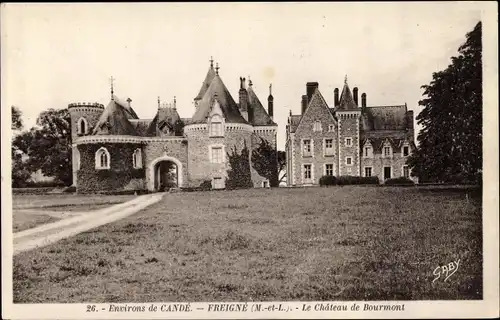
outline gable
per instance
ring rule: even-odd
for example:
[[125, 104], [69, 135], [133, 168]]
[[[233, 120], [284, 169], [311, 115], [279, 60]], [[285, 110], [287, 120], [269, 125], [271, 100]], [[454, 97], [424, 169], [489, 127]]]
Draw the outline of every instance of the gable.
[[323, 131], [327, 130], [329, 124], [336, 124], [336, 121], [329, 109], [328, 105], [318, 89], [316, 89], [312, 96], [311, 100], [308, 105], [297, 126], [295, 132], [304, 131], [313, 131], [312, 124], [316, 121], [321, 121]]

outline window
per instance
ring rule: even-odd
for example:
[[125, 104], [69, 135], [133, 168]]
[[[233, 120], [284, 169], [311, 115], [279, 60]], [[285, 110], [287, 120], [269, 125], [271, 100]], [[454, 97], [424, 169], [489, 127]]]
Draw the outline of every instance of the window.
[[352, 139], [350, 138], [345, 138], [345, 145], [349, 147], [350, 146], [352, 146]]
[[264, 188], [268, 188], [269, 186], [269, 181], [265, 180], [263, 181], [262, 182], [262, 187]]
[[316, 121], [313, 125], [313, 131], [317, 132], [321, 132], [322, 130], [322, 125], [320, 121]]
[[110, 155], [106, 148], [101, 148], [96, 152], [95, 159], [95, 165], [96, 169], [109, 169], [110, 167]]
[[215, 137], [221, 137], [224, 135], [223, 124], [222, 118], [218, 115], [214, 115], [211, 119], [210, 124], [210, 136]]
[[346, 165], [352, 165], [352, 157], [346, 157]]
[[371, 177], [372, 175], [372, 168], [370, 167], [365, 167], [365, 177]]
[[136, 149], [133, 154], [133, 167], [136, 168], [142, 168], [142, 153], [141, 149]]
[[304, 167], [304, 179], [311, 179], [312, 177], [312, 175], [311, 164], [305, 164]]
[[216, 189], [222, 189], [226, 186], [224, 186], [224, 182], [222, 178], [220, 177], [217, 177], [213, 178], [213, 188]]
[[403, 146], [403, 156], [406, 157], [409, 155], [409, 146]]
[[408, 166], [404, 165], [406, 166], [403, 166], [403, 176], [404, 178], [408, 178], [410, 177], [409, 170]]
[[223, 163], [223, 148], [221, 147], [212, 147], [211, 150], [211, 162], [214, 163]]
[[334, 132], [334, 127], [335, 129], [334, 125], [330, 124], [328, 127], [328, 131], [330, 132]]
[[333, 173], [333, 164], [326, 164], [325, 167], [325, 173], [327, 176], [331, 176], [335, 175]]
[[303, 156], [311, 156], [311, 140], [307, 139], [309, 140], [303, 140]]
[[370, 146], [365, 146], [364, 149], [363, 156], [366, 158], [372, 158], [373, 156], [373, 148]]
[[324, 140], [325, 148], [325, 154], [326, 156], [330, 156], [334, 154], [333, 141], [333, 139], [326, 139]]
[[78, 121], [78, 125], [77, 132], [80, 134], [86, 134], [87, 132], [88, 126], [87, 122], [85, 118], [80, 118]]
[[383, 151], [384, 149], [383, 153], [384, 151], [384, 157], [391, 157], [392, 153], [391, 147], [389, 146], [384, 146]]

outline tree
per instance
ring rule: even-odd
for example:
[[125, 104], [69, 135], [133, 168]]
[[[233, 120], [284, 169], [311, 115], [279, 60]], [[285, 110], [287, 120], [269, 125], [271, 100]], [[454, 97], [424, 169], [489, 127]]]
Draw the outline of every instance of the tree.
[[22, 130], [23, 128], [22, 113], [18, 107], [12, 106], [11, 109], [11, 119], [12, 117], [11, 128], [13, 130]]
[[407, 162], [412, 169], [412, 174], [425, 181], [456, 182], [481, 182], [482, 168], [482, 41], [481, 21], [479, 22], [471, 32], [467, 33], [465, 43], [458, 48], [459, 56], [451, 58], [452, 62], [444, 71], [433, 73], [433, 79], [429, 85], [422, 86], [424, 99], [418, 102], [424, 108], [415, 120], [423, 127], [417, 138], [419, 145]]
[[279, 183], [278, 178], [278, 154], [276, 150], [269, 142], [270, 141], [260, 138], [260, 142], [259, 146], [252, 151], [252, 167], [256, 170], [259, 175], [268, 179], [271, 187], [277, 187]]
[[59, 182], [69, 185], [72, 183], [71, 152], [71, 122], [69, 113], [67, 109], [62, 109], [58, 110], [50, 109], [40, 113], [36, 122], [39, 128], [34, 128], [17, 136], [13, 142], [13, 147], [20, 151], [28, 156], [26, 163], [27, 169], [31, 172], [35, 172], [39, 170], [46, 176], [53, 176]]
[[240, 154], [239, 155], [235, 145], [230, 154], [228, 151], [227, 155], [229, 160], [230, 168], [227, 172], [226, 184], [226, 188], [230, 190], [234, 189], [251, 188], [253, 187], [253, 183], [251, 179], [250, 164], [249, 152], [245, 142], [245, 145]]

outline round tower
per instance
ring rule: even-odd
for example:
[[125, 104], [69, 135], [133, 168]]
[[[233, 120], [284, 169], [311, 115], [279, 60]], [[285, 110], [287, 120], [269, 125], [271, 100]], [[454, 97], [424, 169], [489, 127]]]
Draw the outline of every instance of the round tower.
[[77, 183], [77, 175], [80, 165], [80, 156], [77, 148], [75, 144], [75, 141], [78, 137], [91, 134], [94, 127], [98, 121], [100, 116], [104, 110], [104, 105], [99, 103], [76, 102], [78, 103], [71, 103], [68, 105], [68, 109], [71, 119], [71, 130], [72, 152], [72, 161], [73, 183], [75, 187]]

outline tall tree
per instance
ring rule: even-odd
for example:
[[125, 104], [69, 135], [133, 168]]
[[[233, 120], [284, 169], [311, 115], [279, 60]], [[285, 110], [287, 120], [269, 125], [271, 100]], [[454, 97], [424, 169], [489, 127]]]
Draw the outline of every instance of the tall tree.
[[270, 141], [260, 138], [260, 142], [258, 147], [252, 150], [252, 167], [256, 170], [259, 175], [268, 179], [271, 187], [277, 187], [279, 182], [278, 181], [278, 154], [276, 150], [269, 142]]
[[422, 180], [449, 182], [477, 182], [481, 180], [482, 170], [482, 35], [481, 22], [479, 22], [471, 32], [467, 33], [465, 43], [458, 48], [459, 56], [451, 58], [452, 62], [445, 70], [433, 73], [433, 79], [429, 85], [422, 86], [424, 99], [419, 101], [419, 105], [425, 107], [415, 120], [423, 127], [417, 138], [419, 144], [418, 148], [409, 159], [408, 164], [413, 168], [412, 173]]
[[245, 144], [243, 148], [239, 154], [235, 145], [232, 150], [231, 148], [231, 153], [228, 152], [227, 155], [229, 162], [230, 168], [227, 170], [226, 187], [229, 190], [236, 189], [253, 188], [253, 183], [251, 178], [250, 163], [249, 152], [245, 142]]
[[[28, 168], [24, 160], [24, 156], [27, 154], [23, 150], [27, 149], [18, 147], [15, 142], [19, 135], [16, 135], [13, 141], [11, 148], [11, 157], [12, 161], [11, 168], [12, 187], [24, 187], [30, 179], [31, 173]], [[13, 106], [11, 108], [11, 129], [14, 131], [19, 131], [23, 129], [22, 113], [17, 107]]]
[[286, 173], [286, 152], [284, 151], [278, 151], [277, 155], [278, 159], [278, 172], [280, 176], [278, 182], [278, 184], [282, 182], [287, 178]]
[[65, 184], [70, 185], [72, 181], [71, 156], [71, 133], [70, 116], [67, 109], [63, 109], [57, 110], [53, 109], [49, 109], [41, 112], [37, 119], [37, 127], [33, 128], [29, 131], [24, 132], [16, 137], [13, 142], [13, 146], [28, 156], [26, 164], [30, 172], [35, 172], [39, 170], [45, 175], [55, 177], [57, 181]]
[[19, 108], [15, 107], [16, 106], [11, 106], [11, 121], [12, 119], [11, 125], [11, 129], [14, 130], [22, 130], [23, 128], [22, 113]]

